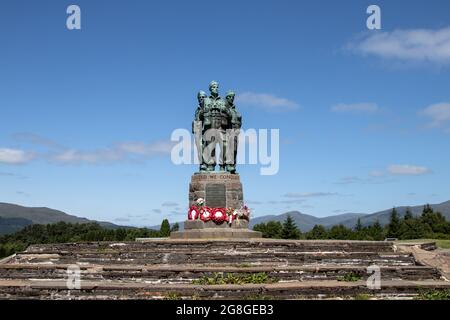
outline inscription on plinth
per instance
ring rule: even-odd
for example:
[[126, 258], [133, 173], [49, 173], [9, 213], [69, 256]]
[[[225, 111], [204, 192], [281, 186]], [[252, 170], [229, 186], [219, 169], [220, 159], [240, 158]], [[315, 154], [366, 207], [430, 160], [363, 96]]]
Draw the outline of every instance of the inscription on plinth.
[[205, 202], [206, 206], [213, 208], [223, 208], [227, 207], [226, 194], [226, 188], [225, 184], [207, 184], [205, 190]]
[[200, 198], [205, 199], [205, 205], [209, 207], [220, 208], [228, 207], [234, 209], [240, 208], [243, 204], [243, 190], [239, 175], [226, 173], [197, 173], [192, 176], [190, 185], [189, 186], [189, 206], [194, 205], [196, 200]]

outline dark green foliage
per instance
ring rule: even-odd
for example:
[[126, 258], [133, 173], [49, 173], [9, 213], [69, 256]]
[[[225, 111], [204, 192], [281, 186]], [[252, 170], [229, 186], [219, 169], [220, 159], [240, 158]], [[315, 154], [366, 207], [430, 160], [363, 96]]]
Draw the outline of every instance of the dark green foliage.
[[351, 239], [353, 231], [351, 229], [347, 228], [341, 224], [339, 225], [334, 226], [329, 230], [328, 234], [328, 238], [331, 239], [341, 239], [339, 240]]
[[235, 284], [257, 284], [270, 283], [277, 282], [277, 279], [271, 278], [268, 274], [264, 272], [259, 272], [261, 273], [241, 274], [228, 273], [225, 275], [222, 273], [214, 273], [211, 277], [205, 276], [195, 280], [191, 283], [198, 285], [212, 285]]
[[176, 224], [172, 224], [174, 225], [172, 226], [170, 231], [172, 232], [179, 231], [179, 225], [178, 223], [174, 223]]
[[350, 273], [347, 273], [343, 276], [336, 277], [338, 281], [350, 282], [354, 282], [358, 281], [362, 279], [362, 277], [360, 274], [352, 272], [348, 272]]
[[266, 223], [261, 223], [254, 226], [253, 230], [262, 232], [264, 238], [281, 238], [281, 235], [283, 227], [281, 223], [282, 222], [270, 221]]
[[394, 208], [393, 207], [390, 217], [390, 221], [388, 225], [387, 236], [387, 237], [394, 238], [398, 238], [400, 231], [401, 224], [400, 220], [398, 216], [397, 210]]
[[326, 228], [321, 225], [315, 225], [311, 231], [305, 234], [306, 239], [326, 239], [328, 238], [328, 234]]
[[[366, 240], [381, 241], [388, 237], [394, 237], [401, 240], [427, 238], [432, 239], [450, 239], [450, 224], [441, 213], [435, 211], [428, 205], [426, 205], [421, 216], [415, 218], [408, 208], [403, 219], [400, 218], [395, 208], [392, 210], [390, 222], [385, 228], [377, 221], [371, 225], [367, 226], [363, 226], [359, 219], [353, 230], [341, 225], [336, 225], [328, 229], [319, 225], [314, 226], [313, 229], [303, 234], [299, 234], [299, 238], [304, 239], [331, 239], [354, 240]], [[285, 227], [292, 230], [293, 221], [286, 220], [282, 227], [279, 222], [268, 222], [255, 225], [254, 230], [263, 232], [263, 236], [269, 238], [274, 238], [297, 239], [297, 236], [288, 238]], [[271, 229], [276, 231], [269, 231], [268, 225], [275, 226]], [[281, 233], [277, 232], [281, 229]]]
[[287, 215], [287, 217], [283, 224], [281, 232], [281, 238], [284, 239], [299, 239], [301, 234], [294, 221], [290, 215]]
[[168, 220], [166, 219], [165, 218], [162, 222], [160, 229], [160, 233], [161, 237], [168, 237], [170, 234], [170, 224]]
[[419, 296], [416, 298], [419, 300], [450, 300], [450, 289], [436, 290], [438, 289], [434, 290], [422, 290], [419, 292]]
[[411, 210], [408, 208], [407, 208], [405, 213], [404, 218], [405, 221], [413, 219], [413, 216]]
[[361, 224], [361, 220], [359, 217], [355, 226], [355, 231], [357, 232], [361, 232], [363, 229], [362, 222]]
[[25, 250], [28, 245], [35, 244], [58, 243], [99, 241], [133, 241], [137, 238], [150, 237], [160, 237], [160, 233], [154, 230], [143, 228], [131, 228], [109, 229], [101, 227], [98, 223], [79, 224], [75, 224], [60, 222], [55, 224], [43, 225], [31, 225], [13, 234], [5, 235], [0, 238], [0, 257], [4, 257]]

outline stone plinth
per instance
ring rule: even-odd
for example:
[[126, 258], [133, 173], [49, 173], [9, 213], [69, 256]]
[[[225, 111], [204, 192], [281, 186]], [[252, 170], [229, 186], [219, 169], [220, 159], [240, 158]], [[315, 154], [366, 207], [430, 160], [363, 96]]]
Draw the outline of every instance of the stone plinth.
[[[223, 207], [240, 208], [243, 204], [243, 190], [239, 174], [232, 174], [224, 172], [212, 172], [210, 173], [196, 173], [192, 176], [190, 185], [189, 186], [189, 206], [193, 205], [198, 198], [202, 198], [206, 201], [205, 205], [212, 207]], [[219, 206], [210, 204], [216, 204], [217, 203], [223, 204]]]
[[[189, 206], [194, 205], [196, 200], [200, 198], [205, 199], [205, 206], [215, 208], [220, 207], [237, 209], [242, 207], [243, 203], [243, 190], [239, 175], [225, 172], [213, 172], [209, 173], [196, 173], [192, 176], [189, 188]], [[262, 238], [262, 233], [248, 229], [248, 220], [235, 220], [231, 225], [225, 222], [218, 224], [212, 221], [204, 222], [200, 220], [188, 220], [184, 222], [184, 231], [172, 232], [170, 236], [173, 239], [241, 239]]]
[[172, 232], [170, 236], [171, 239], [247, 239], [262, 238], [262, 232], [253, 231], [248, 229], [248, 221], [244, 220], [236, 220], [230, 225], [227, 223], [217, 224], [212, 221], [204, 222], [200, 220], [188, 220], [184, 222], [184, 231]]

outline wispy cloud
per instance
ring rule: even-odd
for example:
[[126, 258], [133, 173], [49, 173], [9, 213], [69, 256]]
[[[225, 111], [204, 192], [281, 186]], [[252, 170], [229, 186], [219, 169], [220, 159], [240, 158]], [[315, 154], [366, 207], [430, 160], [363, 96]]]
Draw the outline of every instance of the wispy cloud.
[[259, 205], [264, 203], [260, 201], [258, 201], [248, 200], [247, 199], [246, 204], [253, 205]]
[[163, 203], [160, 205], [163, 207], [178, 207], [179, 205], [179, 204], [175, 202], [168, 201]]
[[159, 155], [165, 155], [169, 154], [174, 143], [170, 141], [158, 141], [151, 143], [133, 142], [123, 143], [119, 143], [107, 148], [93, 150], [89, 151], [72, 149], [65, 150], [51, 155], [50, 159], [54, 162], [65, 164], [79, 164], [83, 163], [92, 164], [116, 162], [125, 161], [133, 159], [136, 157], [151, 157]]
[[340, 103], [342, 104], [338, 104], [331, 107], [331, 111], [341, 113], [364, 113], [368, 114], [377, 112], [379, 109], [378, 105], [374, 103], [360, 103], [348, 104]]
[[31, 152], [24, 151], [24, 150], [5, 148], [0, 148], [0, 163], [17, 165], [18, 164], [23, 164], [28, 162], [32, 160], [35, 156], [35, 154]]
[[347, 45], [347, 49], [359, 54], [366, 55], [371, 55], [392, 60], [412, 62], [426, 62], [441, 65], [446, 65], [450, 64], [450, 27], [434, 30], [430, 29], [409, 29], [389, 31], [373, 32], [368, 33]]
[[293, 101], [286, 98], [278, 97], [274, 95], [266, 93], [245, 92], [236, 96], [236, 102], [245, 106], [250, 106], [259, 108], [263, 109], [267, 111], [291, 111], [296, 110], [300, 108], [299, 104]]
[[427, 107], [418, 113], [421, 115], [427, 117], [431, 121], [427, 125], [428, 127], [437, 128], [444, 128], [444, 131], [448, 133], [450, 132], [450, 103], [442, 103], [434, 104]]
[[392, 165], [388, 166], [387, 171], [392, 175], [410, 175], [414, 176], [427, 174], [432, 172], [429, 168], [420, 166], [405, 164], [403, 165]]
[[306, 198], [317, 197], [334, 196], [339, 195], [338, 193], [324, 192], [314, 192], [304, 193], [300, 193], [290, 192], [292, 193], [287, 193], [283, 196], [289, 198]]
[[336, 183], [337, 184], [349, 184], [360, 183], [364, 180], [356, 176], [347, 176], [339, 179]]
[[13, 135], [13, 139], [17, 140], [17, 141], [29, 143], [35, 145], [39, 145], [45, 147], [49, 149], [64, 149], [64, 146], [51, 139], [42, 136], [34, 133], [27, 132], [23, 132], [21, 133], [17, 133]]
[[152, 212], [155, 213], [159, 214], [163, 212], [162, 211], [161, 209], [152, 209]]
[[121, 153], [116, 150], [112, 149], [102, 149], [90, 151], [84, 151], [72, 149], [70, 150], [66, 150], [62, 152], [55, 155], [51, 156], [52, 161], [64, 164], [74, 164], [85, 163], [94, 164], [104, 162], [111, 162], [121, 160], [123, 156]]
[[18, 133], [13, 136], [14, 139], [25, 143], [31, 144], [35, 147], [45, 147], [38, 152], [4, 148], [0, 148], [0, 163], [15, 164], [25, 163], [37, 158], [42, 158], [54, 163], [63, 164], [95, 164], [142, 160], [160, 155], [169, 155], [176, 142], [168, 140], [164, 140], [149, 142], [119, 142], [107, 147], [90, 150], [85, 150], [66, 147], [52, 140], [33, 133]]
[[26, 178], [28, 177], [23, 175], [10, 172], [0, 172], [0, 176], [7, 177], [9, 177], [21, 179], [28, 179]]

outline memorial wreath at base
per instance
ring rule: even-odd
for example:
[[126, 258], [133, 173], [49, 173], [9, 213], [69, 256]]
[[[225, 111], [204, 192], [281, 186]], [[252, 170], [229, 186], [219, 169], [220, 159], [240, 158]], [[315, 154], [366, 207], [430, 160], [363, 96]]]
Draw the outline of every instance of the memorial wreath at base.
[[249, 221], [250, 209], [245, 205], [238, 209], [230, 208], [212, 208], [205, 206], [205, 202], [203, 198], [196, 199], [195, 205], [193, 205], [189, 208], [188, 217], [189, 220], [200, 220], [204, 222], [212, 221], [217, 224], [221, 224], [225, 222], [231, 225], [234, 220], [240, 220], [240, 219]]

